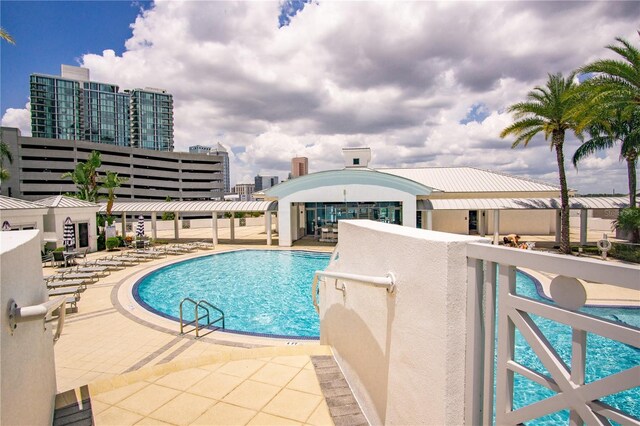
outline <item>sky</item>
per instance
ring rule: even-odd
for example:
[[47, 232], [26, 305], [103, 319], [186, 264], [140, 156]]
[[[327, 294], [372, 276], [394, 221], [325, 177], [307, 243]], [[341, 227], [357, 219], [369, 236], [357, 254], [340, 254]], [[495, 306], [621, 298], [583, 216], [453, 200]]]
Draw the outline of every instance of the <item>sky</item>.
[[[595, 59], [616, 57], [606, 47], [622, 36], [638, 46], [640, 2], [398, 2], [295, 0], [284, 2], [154, 1], [4, 1], [0, 2], [0, 25], [14, 37], [16, 44], [0, 43], [1, 83], [0, 113], [3, 126], [19, 127], [24, 135], [30, 135], [28, 82], [30, 73], [60, 74], [60, 64], [89, 67], [92, 80], [118, 84], [122, 90], [140, 87], [163, 88], [174, 95], [175, 150], [186, 151], [190, 145], [214, 145], [218, 141], [231, 150], [231, 184], [253, 182], [254, 174], [287, 176], [292, 156], [307, 156], [311, 172], [342, 168], [342, 147], [368, 146], [372, 151], [371, 168], [472, 166], [558, 184], [556, 155], [541, 135], [525, 147], [511, 148], [512, 138], [501, 139], [498, 134], [513, 121], [507, 106], [525, 100], [528, 92], [546, 81], [548, 73], [567, 73]], [[580, 142], [568, 133], [565, 150], [568, 185], [580, 193], [628, 193], [626, 166], [615, 148], [586, 159], [576, 170], [569, 161]]]

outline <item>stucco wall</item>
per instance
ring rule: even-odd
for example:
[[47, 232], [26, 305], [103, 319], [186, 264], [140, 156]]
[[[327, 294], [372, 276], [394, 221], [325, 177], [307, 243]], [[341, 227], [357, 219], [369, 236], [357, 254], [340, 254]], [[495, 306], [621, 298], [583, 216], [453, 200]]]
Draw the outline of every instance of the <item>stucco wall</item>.
[[[526, 210], [501, 210], [499, 214], [500, 224], [499, 234], [504, 234], [517, 233], [529, 235], [550, 235], [555, 233], [555, 210]], [[433, 212], [433, 229], [438, 231], [464, 234], [468, 234], [468, 211], [464, 210], [437, 210]], [[493, 220], [494, 212], [487, 209], [486, 214], [488, 233], [493, 233]]]
[[12, 298], [21, 307], [39, 304], [48, 300], [46, 289], [42, 282], [42, 272], [40, 256], [40, 238], [37, 230], [0, 232], [0, 306], [3, 311], [0, 317], [0, 425], [42, 425], [51, 424], [53, 414], [56, 388], [54, 357], [51, 326], [43, 327], [43, 320], [18, 324], [12, 335], [8, 322], [7, 309]]
[[328, 279], [320, 285], [321, 343], [332, 345], [337, 360], [371, 424], [464, 424], [466, 273], [465, 245], [482, 239], [368, 221], [339, 221], [340, 242], [337, 247], [338, 257], [327, 270], [384, 277], [389, 272], [394, 274], [397, 285], [396, 293], [390, 294], [384, 289], [348, 282], [344, 293], [335, 289], [336, 280]]
[[[21, 226], [34, 226], [34, 228], [43, 231], [44, 229], [44, 223], [43, 216], [45, 209], [41, 210], [37, 209], [38, 213], [34, 213], [33, 209], [22, 209], [20, 210], [3, 210], [0, 214], [0, 224], [7, 220], [12, 227]], [[42, 245], [43, 232], [39, 232], [39, 237]]]
[[[91, 252], [97, 251], [96, 214], [98, 208], [51, 208], [45, 220], [45, 232], [56, 232], [57, 241], [56, 245], [60, 248], [63, 244], [64, 232], [64, 222], [69, 216], [74, 224], [81, 223], [88, 223], [89, 248]], [[76, 238], [78, 237], [77, 232], [78, 230], [76, 226]]]

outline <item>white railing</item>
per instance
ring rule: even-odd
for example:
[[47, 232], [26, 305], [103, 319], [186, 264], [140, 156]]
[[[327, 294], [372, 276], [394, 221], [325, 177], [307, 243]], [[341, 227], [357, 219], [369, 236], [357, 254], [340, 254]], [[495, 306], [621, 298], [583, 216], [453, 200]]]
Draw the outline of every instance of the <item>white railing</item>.
[[58, 310], [59, 312], [56, 320], [57, 324], [53, 339], [54, 343], [58, 341], [61, 335], [63, 329], [66, 311], [65, 307], [66, 297], [59, 297], [59, 298], [47, 301], [41, 304], [23, 307], [19, 307], [14, 300], [10, 300], [8, 316], [9, 316], [9, 325], [12, 335], [20, 323], [35, 321], [43, 321], [43, 326], [54, 311]]
[[383, 276], [373, 276], [358, 274], [340, 272], [322, 271], [315, 271], [314, 278], [312, 284], [312, 299], [315, 310], [319, 313], [319, 304], [317, 300], [318, 287], [319, 277], [336, 279], [335, 286], [336, 289], [345, 292], [344, 282], [342, 287], [338, 287], [338, 279], [387, 289], [387, 293], [393, 293], [395, 289], [395, 276], [390, 272]]
[[[609, 419], [622, 424], [640, 424], [638, 419], [618, 409], [601, 402], [600, 398], [640, 386], [640, 364], [585, 385], [586, 353], [588, 333], [596, 334], [636, 348], [640, 348], [640, 329], [577, 311], [581, 303], [580, 293], [585, 294], [581, 284], [576, 279], [608, 284], [618, 287], [640, 291], [640, 268], [636, 266], [473, 243], [467, 246], [469, 296], [468, 301], [466, 376], [469, 383], [465, 396], [465, 418], [467, 424], [492, 424], [494, 400], [494, 352], [496, 313], [498, 329], [495, 398], [495, 423], [501, 425], [523, 423], [565, 409], [570, 410], [570, 424], [609, 424]], [[557, 282], [554, 304], [538, 301], [516, 294], [516, 267], [559, 275], [563, 283]], [[572, 329], [571, 354], [571, 367], [567, 366], [532, 319], [531, 314], [567, 325]], [[514, 410], [514, 372], [555, 392], [553, 396]], [[516, 328], [549, 374], [537, 371], [515, 361]]]

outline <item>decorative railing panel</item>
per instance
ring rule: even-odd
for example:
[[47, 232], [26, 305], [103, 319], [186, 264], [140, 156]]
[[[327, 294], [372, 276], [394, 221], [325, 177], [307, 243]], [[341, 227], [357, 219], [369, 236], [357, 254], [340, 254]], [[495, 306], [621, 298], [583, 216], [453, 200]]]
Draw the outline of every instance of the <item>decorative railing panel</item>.
[[[640, 386], [640, 329], [631, 325], [579, 311], [586, 299], [586, 292], [578, 279], [609, 284], [618, 287], [640, 291], [640, 270], [637, 266], [479, 244], [470, 244], [467, 251], [469, 295], [468, 304], [467, 377], [470, 383], [467, 387], [465, 416], [467, 424], [520, 424], [568, 409], [570, 425], [619, 423], [640, 425], [640, 420], [631, 414], [602, 402], [602, 398]], [[621, 371], [585, 383], [588, 359], [587, 346], [591, 333], [635, 348], [635, 361]], [[558, 275], [551, 283], [552, 302], [536, 300], [516, 293], [516, 268], [525, 268]], [[563, 324], [571, 328], [569, 362], [564, 361], [532, 316]], [[519, 390], [514, 385], [514, 375], [519, 375], [553, 392], [552, 396], [514, 408], [514, 400]], [[516, 360], [516, 330], [544, 368], [534, 368]], [[495, 418], [494, 413], [494, 365], [495, 369]], [[619, 355], [614, 352], [606, 355], [614, 358]], [[497, 342], [494, 333], [497, 328]]]

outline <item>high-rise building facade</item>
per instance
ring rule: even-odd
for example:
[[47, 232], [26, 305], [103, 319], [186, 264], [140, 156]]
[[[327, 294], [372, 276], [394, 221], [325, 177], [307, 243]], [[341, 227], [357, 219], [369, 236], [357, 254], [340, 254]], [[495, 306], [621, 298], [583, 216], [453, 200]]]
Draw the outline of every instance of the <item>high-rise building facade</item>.
[[265, 190], [274, 186], [279, 183], [279, 178], [276, 176], [264, 176], [258, 175], [254, 177], [255, 185], [255, 191], [260, 191]]
[[253, 195], [256, 189], [254, 184], [247, 183], [241, 184], [237, 184], [234, 188], [234, 193], [238, 194], [239, 198], [238, 197], [239, 201], [250, 201], [254, 200]]
[[230, 184], [230, 168], [228, 151], [219, 141], [215, 147], [198, 145], [190, 146], [188, 151], [191, 153], [204, 153], [221, 157], [223, 161], [224, 191], [228, 194], [232, 192]]
[[30, 80], [32, 137], [74, 140], [84, 140], [121, 146], [128, 146], [165, 151], [173, 151], [173, 97], [165, 91], [156, 89], [137, 89], [120, 92], [117, 85], [90, 81], [89, 72], [86, 68], [62, 65], [60, 77], [40, 74], [32, 74]]
[[291, 177], [293, 178], [303, 176], [308, 174], [308, 157], [293, 157], [291, 163]]

